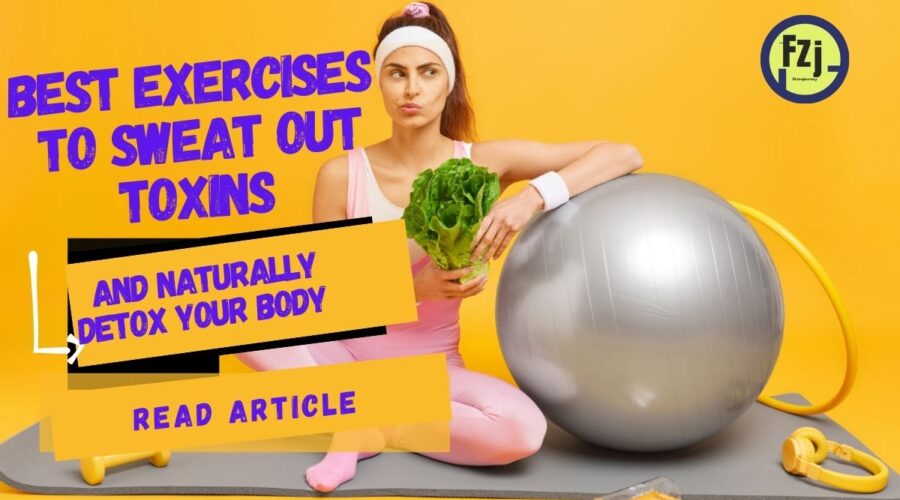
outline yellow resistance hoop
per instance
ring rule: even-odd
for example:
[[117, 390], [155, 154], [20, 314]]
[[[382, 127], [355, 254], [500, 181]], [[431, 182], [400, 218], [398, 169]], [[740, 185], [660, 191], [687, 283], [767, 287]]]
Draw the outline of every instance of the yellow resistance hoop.
[[800, 415], [813, 415], [825, 412], [832, 409], [842, 402], [849, 393], [855, 381], [857, 369], [857, 353], [855, 339], [846, 309], [834, 285], [821, 265], [808, 249], [792, 234], [776, 221], [754, 208], [728, 200], [732, 205], [741, 213], [765, 225], [791, 246], [801, 257], [813, 272], [826, 291], [839, 320], [845, 341], [846, 361], [846, 368], [843, 383], [836, 395], [826, 402], [816, 405], [804, 406], [786, 403], [765, 395], [760, 395], [758, 401], [773, 408], [789, 413]]

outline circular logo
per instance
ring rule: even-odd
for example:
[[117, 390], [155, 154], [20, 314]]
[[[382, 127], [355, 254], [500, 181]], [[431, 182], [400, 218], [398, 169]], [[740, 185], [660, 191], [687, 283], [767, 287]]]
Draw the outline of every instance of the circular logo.
[[810, 15], [797, 15], [782, 21], [772, 29], [765, 39], [761, 52], [761, 65], [764, 76], [769, 86], [783, 98], [796, 103], [815, 103], [827, 98], [841, 86], [849, 69], [849, 51], [845, 40], [837, 28], [824, 19]]

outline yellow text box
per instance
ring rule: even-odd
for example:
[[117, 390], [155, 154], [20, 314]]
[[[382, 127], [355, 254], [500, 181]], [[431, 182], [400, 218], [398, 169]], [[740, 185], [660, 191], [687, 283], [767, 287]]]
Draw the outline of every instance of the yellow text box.
[[84, 345], [78, 364], [85, 366], [394, 324], [415, 321], [417, 316], [404, 223], [400, 220], [257, 239], [68, 265], [67, 276], [74, 331]]
[[450, 398], [446, 356], [442, 353], [294, 369], [231, 375], [161, 383], [93, 390], [65, 390], [56, 394], [49, 408], [53, 448], [57, 460], [133, 452], [155, 451], [344, 431], [338, 443], [344, 450], [371, 449], [368, 430], [382, 428], [407, 429], [403, 441], [416, 448], [415, 440], [434, 451], [448, 451], [449, 445]]

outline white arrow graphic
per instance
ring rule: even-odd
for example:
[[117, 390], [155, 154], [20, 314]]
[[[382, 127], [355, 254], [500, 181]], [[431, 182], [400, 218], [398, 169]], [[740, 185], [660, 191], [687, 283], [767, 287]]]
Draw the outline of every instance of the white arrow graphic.
[[[33, 328], [33, 353], [38, 354], [58, 354], [67, 355], [69, 350], [68, 347], [49, 347], [43, 348], [39, 347], [39, 321], [37, 291], [37, 273], [38, 255], [36, 251], [32, 250], [28, 255], [30, 271], [32, 304]], [[74, 363], [84, 346], [78, 344], [77, 338], [70, 332], [66, 341], [76, 344], [76, 348], [75, 352], [68, 360], [69, 364]]]

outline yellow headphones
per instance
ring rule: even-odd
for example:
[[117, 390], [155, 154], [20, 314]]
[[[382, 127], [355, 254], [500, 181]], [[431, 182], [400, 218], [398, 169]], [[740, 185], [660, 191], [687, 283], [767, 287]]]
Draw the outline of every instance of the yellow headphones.
[[[784, 442], [782, 450], [782, 463], [785, 470], [791, 474], [805, 476], [813, 480], [847, 491], [865, 493], [872, 493], [880, 491], [886, 487], [888, 480], [888, 469], [882, 462], [870, 455], [843, 444], [827, 440], [820, 430], [810, 427], [800, 427]], [[858, 464], [870, 472], [872, 476], [858, 476], [830, 471], [818, 465], [824, 461], [830, 451], [841, 458]]]

